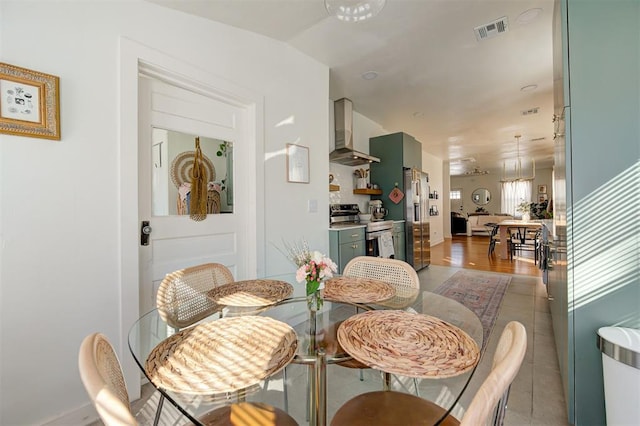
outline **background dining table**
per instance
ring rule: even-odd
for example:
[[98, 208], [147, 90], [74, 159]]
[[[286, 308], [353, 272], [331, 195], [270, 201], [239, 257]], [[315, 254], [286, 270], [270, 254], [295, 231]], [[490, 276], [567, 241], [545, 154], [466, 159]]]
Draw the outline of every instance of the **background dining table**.
[[[284, 300], [257, 310], [250, 310], [251, 314], [267, 317], [289, 325], [297, 334], [297, 344], [290, 364], [298, 364], [308, 367], [305, 381], [306, 407], [301, 411], [298, 403], [289, 410], [300, 424], [323, 425], [330, 419], [327, 411], [327, 399], [334, 406], [343, 403], [335, 392], [327, 394], [327, 369], [343, 368], [330, 366], [352, 358], [339, 343], [337, 337], [337, 330], [343, 322], [354, 315], [368, 310], [399, 309], [416, 314], [424, 314], [440, 319], [461, 330], [481, 349], [482, 345], [483, 328], [477, 316], [461, 304], [445, 297], [424, 290], [416, 290], [414, 294], [404, 294], [388, 298], [388, 294], [379, 303], [361, 304], [337, 301], [340, 295], [332, 294], [332, 300], [325, 300], [321, 310], [312, 314], [307, 307], [303, 284], [296, 283], [292, 274], [274, 279], [290, 282], [294, 288], [293, 294]], [[235, 401], [239, 393], [214, 394], [181, 392], [157, 385], [145, 369], [148, 359], [156, 347], [176, 333], [162, 318], [155, 309], [141, 317], [131, 328], [129, 335], [129, 348], [136, 362], [153, 385], [192, 422], [198, 424], [197, 418], [204, 413], [218, 407]], [[460, 374], [444, 378], [420, 378], [420, 397], [434, 401], [447, 410], [453, 409], [476, 369], [470, 368]], [[248, 387], [241, 392], [241, 398], [250, 401], [265, 402], [285, 409], [284, 399], [280, 391], [275, 399], [272, 388], [268, 391], [264, 381]], [[372, 380], [367, 383], [360, 382], [357, 374], [347, 371], [343, 374], [351, 374], [354, 386], [365, 391], [381, 390], [381, 382]], [[224, 308], [225, 317], [234, 317], [248, 311], [246, 307], [236, 308], [229, 306]], [[199, 324], [220, 320], [220, 315], [216, 313]], [[302, 391], [289, 389], [289, 399]], [[281, 376], [276, 374], [271, 380], [280, 380]], [[198, 371], [205, 376], [207, 371]], [[444, 392], [448, 398], [441, 398]], [[233, 356], [228, 361], [234, 363]], [[282, 386], [290, 386], [289, 382]]]
[[503, 259], [509, 259], [508, 246], [508, 229], [512, 227], [524, 227], [530, 229], [537, 229], [543, 227], [541, 222], [528, 221], [516, 220], [506, 220], [498, 223], [499, 227], [499, 242], [500, 240], [499, 256]]

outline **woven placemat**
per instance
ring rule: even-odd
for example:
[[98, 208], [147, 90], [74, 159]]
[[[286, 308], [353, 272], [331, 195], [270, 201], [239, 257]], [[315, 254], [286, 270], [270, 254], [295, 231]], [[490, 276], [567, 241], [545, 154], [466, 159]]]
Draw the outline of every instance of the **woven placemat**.
[[287, 282], [275, 280], [258, 279], [252, 280], [239, 281], [223, 285], [208, 292], [207, 296], [218, 304], [227, 306], [242, 307], [256, 307], [272, 305], [290, 296], [293, 291], [293, 286]]
[[350, 317], [340, 325], [337, 335], [340, 345], [355, 359], [373, 368], [394, 374], [419, 378], [446, 378], [461, 374], [473, 368], [479, 360], [479, 348], [475, 341], [461, 329], [435, 317], [403, 311], [388, 310], [386, 311], [370, 311]]
[[325, 282], [323, 297], [332, 300], [353, 303], [373, 303], [389, 299], [395, 295], [395, 290], [393, 286], [383, 281], [368, 278], [350, 277], [336, 277]]
[[226, 318], [202, 324], [181, 331], [165, 340], [153, 349], [145, 364], [146, 374], [156, 387], [187, 394], [202, 395], [236, 391], [253, 385], [283, 369], [294, 357], [297, 347], [297, 335], [289, 325], [271, 318], [256, 316], [242, 316], [244, 317]]

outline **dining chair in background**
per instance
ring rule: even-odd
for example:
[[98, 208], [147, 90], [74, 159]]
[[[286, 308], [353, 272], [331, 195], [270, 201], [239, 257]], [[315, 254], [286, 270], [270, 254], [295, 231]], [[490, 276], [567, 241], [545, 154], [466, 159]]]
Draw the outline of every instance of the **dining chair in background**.
[[534, 229], [528, 228], [524, 226], [508, 227], [509, 241], [508, 239], [509, 247], [509, 257], [511, 261], [517, 252], [528, 251], [532, 251], [534, 254], [534, 264], [537, 264], [538, 260], [539, 249], [541, 233], [541, 228]]
[[[394, 288], [396, 295], [391, 299], [382, 303], [385, 307], [393, 308], [404, 307], [404, 302], [399, 306], [394, 306], [394, 300], [403, 301], [411, 297], [416, 295], [420, 288], [420, 283], [419, 278], [414, 268], [406, 262], [396, 259], [368, 256], [358, 256], [348, 262], [343, 271], [343, 276], [349, 277], [366, 278], [375, 279], [388, 283]], [[337, 363], [336, 365], [349, 368], [366, 369], [368, 366], [354, 359]], [[418, 381], [414, 378], [414, 383], [416, 394], [419, 394]], [[362, 370], [360, 372], [360, 380], [363, 380]], [[385, 382], [388, 382], [389, 375], [385, 377]]]
[[350, 260], [345, 267], [343, 271], [343, 276], [374, 279], [386, 282], [394, 288], [396, 294], [394, 298], [384, 302], [384, 306], [392, 308], [395, 307], [399, 308], [405, 305], [392, 306], [394, 299], [402, 299], [403, 301], [412, 296], [416, 295], [420, 288], [420, 282], [417, 274], [413, 267], [406, 262], [397, 259], [393, 259], [369, 256], [359, 256]]
[[[167, 274], [159, 286], [156, 299], [156, 305], [161, 318], [166, 321], [169, 326], [173, 327], [176, 332], [183, 328], [188, 327], [209, 316], [216, 313], [223, 315], [223, 307], [210, 298], [208, 294], [211, 290], [235, 282], [233, 274], [227, 267], [219, 263], [207, 263], [178, 270]], [[283, 394], [285, 411], [288, 411], [287, 379], [286, 367], [283, 371]], [[155, 424], [157, 424], [164, 401], [165, 396], [161, 395], [158, 405]], [[268, 386], [269, 381], [267, 378], [264, 386]]]
[[498, 232], [499, 230], [499, 225], [496, 223], [487, 223], [486, 226], [491, 229], [490, 230], [489, 239], [488, 256], [490, 256], [494, 253], [495, 249], [496, 242], [499, 242]]
[[[79, 369], [81, 378], [86, 390], [100, 417], [106, 426], [137, 426], [138, 422], [131, 410], [128, 394], [120, 362], [109, 340], [102, 333], [93, 333], [85, 338], [80, 346], [79, 357]], [[198, 421], [205, 425], [228, 426], [237, 426], [250, 424], [259, 425], [296, 426], [297, 422], [285, 412], [275, 407], [266, 404], [242, 402], [221, 407], [205, 414]]]
[[519, 370], [525, 355], [527, 344], [526, 329], [520, 322], [514, 321], [507, 324], [501, 335], [495, 352], [491, 371], [476, 393], [460, 421], [451, 415], [443, 408], [434, 403], [410, 394], [393, 391], [379, 391], [362, 394], [353, 398], [340, 407], [331, 421], [331, 426], [388, 425], [392, 424], [415, 425], [429, 425], [438, 424], [444, 426], [460, 425], [465, 426], [484, 425], [491, 421], [495, 425], [502, 425], [504, 418], [510, 387]]
[[163, 320], [177, 331], [182, 328], [187, 327], [217, 312], [221, 311], [222, 307], [206, 296], [208, 292], [217, 287], [234, 282], [234, 278], [230, 270], [224, 265], [217, 263], [208, 263], [174, 271], [167, 274], [160, 284], [156, 298], [156, 305]]

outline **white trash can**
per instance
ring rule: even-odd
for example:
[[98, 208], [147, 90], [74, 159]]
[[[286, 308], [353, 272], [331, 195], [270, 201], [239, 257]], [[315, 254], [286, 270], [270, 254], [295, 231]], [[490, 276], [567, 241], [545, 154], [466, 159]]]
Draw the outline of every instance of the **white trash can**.
[[612, 426], [619, 426], [626, 425], [635, 426], [640, 425], [640, 330], [621, 327], [603, 327], [598, 330], [598, 346], [602, 354], [605, 401], [607, 425]]

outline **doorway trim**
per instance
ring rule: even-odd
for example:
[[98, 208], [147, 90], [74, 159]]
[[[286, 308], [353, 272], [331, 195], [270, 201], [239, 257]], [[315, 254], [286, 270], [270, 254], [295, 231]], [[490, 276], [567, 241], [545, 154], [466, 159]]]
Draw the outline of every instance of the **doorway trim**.
[[247, 113], [247, 140], [255, 146], [246, 159], [242, 159], [255, 174], [250, 180], [255, 184], [248, 188], [238, 188], [238, 193], [246, 191], [247, 205], [255, 201], [255, 209], [246, 213], [247, 239], [252, 239], [251, 243], [244, 246], [253, 248], [247, 255], [247, 270], [238, 272], [241, 276], [258, 277], [265, 272], [265, 261], [264, 170], [264, 102], [263, 96], [188, 64], [181, 60], [121, 36], [120, 41], [119, 88], [119, 206], [119, 249], [120, 281], [118, 285], [119, 299], [119, 326], [118, 347], [130, 398], [137, 399], [140, 395], [140, 370], [128, 352], [128, 333], [130, 328], [139, 317], [139, 272], [138, 171], [138, 82], [141, 67], [145, 68], [145, 73], [153, 72], [157, 78], [244, 109]]

